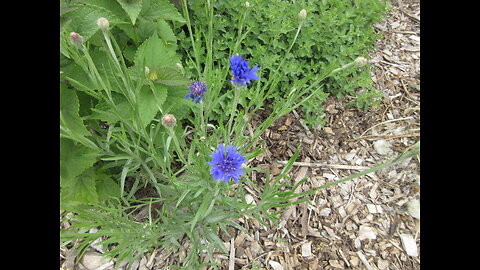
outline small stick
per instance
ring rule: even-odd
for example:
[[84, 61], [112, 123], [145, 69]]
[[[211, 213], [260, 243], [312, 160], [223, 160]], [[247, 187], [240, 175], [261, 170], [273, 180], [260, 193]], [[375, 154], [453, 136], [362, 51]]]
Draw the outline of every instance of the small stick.
[[375, 127], [380, 125], [392, 122], [406, 120], [413, 119], [413, 117], [404, 117], [406, 118], [401, 118], [388, 120], [374, 125], [369, 128], [362, 133], [358, 138], [362, 137], [366, 132]]
[[376, 138], [391, 138], [410, 137], [418, 137], [421, 135], [418, 133], [410, 133], [412, 134], [408, 134], [390, 135], [379, 134], [377, 135], [367, 135], [360, 137], [359, 137], [352, 139], [347, 139], [344, 141], [356, 141], [361, 139]]
[[361, 251], [357, 251], [357, 254], [360, 259], [367, 269], [368, 270], [374, 270], [366, 259], [362, 252]]
[[235, 253], [234, 242], [234, 238], [232, 237], [230, 241], [230, 251], [229, 262], [229, 266], [228, 270], [234, 270], [235, 260]]
[[338, 250], [342, 258], [347, 265], [347, 267], [350, 267], [350, 264], [343, 253], [341, 249]]
[[[295, 162], [294, 161], [293, 166], [307, 167], [320, 168], [324, 168], [343, 169], [362, 170], [369, 169], [369, 167], [361, 166], [344, 165], [340, 164], [331, 164], [319, 163], [299, 162]], [[287, 161], [276, 161], [278, 164], [285, 165], [289, 162]]]

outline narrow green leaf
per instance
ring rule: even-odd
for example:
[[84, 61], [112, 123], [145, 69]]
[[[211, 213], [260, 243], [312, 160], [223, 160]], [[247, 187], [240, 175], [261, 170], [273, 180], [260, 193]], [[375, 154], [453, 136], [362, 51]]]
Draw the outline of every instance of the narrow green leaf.
[[215, 244], [215, 246], [221, 250], [225, 253], [229, 253], [229, 252], [226, 248], [223, 242], [216, 234], [211, 231], [208, 231], [207, 234], [208, 239]]
[[178, 200], [176, 204], [176, 206], [177, 208], [180, 204], [190, 191], [189, 189], [186, 189], [182, 194]]
[[204, 198], [192, 222], [190, 230], [192, 232], [197, 222], [203, 218], [212, 201], [213, 197], [211, 194], [207, 194]]

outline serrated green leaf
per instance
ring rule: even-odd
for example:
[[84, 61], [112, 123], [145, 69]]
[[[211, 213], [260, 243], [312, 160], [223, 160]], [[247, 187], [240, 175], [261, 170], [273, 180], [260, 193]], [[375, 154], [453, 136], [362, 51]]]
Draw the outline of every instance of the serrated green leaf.
[[141, 14], [141, 16], [148, 20], [155, 20], [160, 19], [177, 21], [180, 22], [185, 23], [185, 20], [180, 14], [173, 4], [168, 0], [146, 0], [143, 4]]
[[96, 190], [95, 179], [95, 174], [93, 168], [91, 169], [87, 170], [80, 175], [76, 177], [65, 180], [61, 188], [62, 188], [61, 200], [66, 201], [74, 201], [78, 202], [87, 203], [98, 204], [98, 195]]
[[85, 41], [88, 41], [95, 32], [99, 30], [97, 23], [97, 19], [101, 17], [107, 18], [109, 20], [110, 24], [124, 22], [108, 10], [104, 8], [97, 6], [80, 6], [75, 10], [70, 12], [65, 15], [71, 18], [71, 22], [66, 26], [67, 32], [74, 32], [78, 33], [83, 37]]
[[61, 131], [60, 135], [65, 138], [69, 138], [81, 143], [86, 146], [94, 149], [98, 147], [91, 141], [85, 137], [91, 135], [84, 125], [82, 120], [79, 115], [79, 100], [76, 94], [75, 90], [69, 89], [62, 83], [60, 85], [60, 123]]
[[155, 69], [157, 80], [155, 80], [155, 82], [166, 85], [173, 86], [186, 85], [190, 83], [188, 79], [184, 77], [178, 69], [169, 67], [161, 67], [163, 68], [159, 68]]
[[150, 68], [171, 67], [175, 65], [180, 62], [180, 58], [176, 53], [174, 49], [166, 47], [163, 41], [159, 37], [155, 31], [152, 36], [143, 42], [139, 47], [135, 55], [134, 61], [136, 65], [139, 65], [144, 64], [142, 65]]
[[132, 22], [132, 24], [135, 24], [136, 20], [142, 9], [142, 0], [117, 0], [117, 1], [122, 7], [129, 16]]
[[[159, 111], [159, 106], [162, 104], [159, 104], [155, 95], [152, 90], [149, 86], [144, 86], [139, 90], [138, 102], [140, 115], [143, 126], [144, 127], [148, 125]], [[159, 95], [161, 92], [159, 90]]]
[[103, 201], [108, 199], [111, 197], [119, 197], [120, 195], [120, 188], [118, 184], [108, 175], [101, 173], [97, 173], [96, 176], [96, 190], [98, 195], [98, 199], [99, 201]]
[[85, 127], [82, 120], [79, 115], [79, 101], [77, 96], [75, 90], [69, 89], [62, 83], [60, 86], [60, 103], [61, 125], [63, 126], [79, 136], [87, 136], [91, 135]]
[[159, 36], [166, 42], [167, 46], [171, 45], [176, 47], [177, 38], [176, 37], [172, 29], [169, 24], [165, 21], [161, 19], [159, 19], [156, 24], [156, 29]]
[[79, 175], [85, 170], [93, 165], [97, 161], [98, 152], [90, 148], [88, 148], [69, 139], [60, 139], [60, 178], [62, 183], [65, 179], [67, 181], [74, 178]]

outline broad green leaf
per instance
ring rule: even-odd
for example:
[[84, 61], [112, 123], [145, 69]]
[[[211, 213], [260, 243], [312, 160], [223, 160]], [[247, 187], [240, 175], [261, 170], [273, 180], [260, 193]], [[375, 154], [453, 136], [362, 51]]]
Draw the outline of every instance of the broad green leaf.
[[115, 113], [115, 110], [108, 104], [104, 101], [100, 101], [94, 108], [92, 108], [93, 113], [88, 117], [91, 119], [96, 119], [107, 122], [113, 124], [119, 121], [121, 117], [128, 120], [131, 119], [132, 111], [132, 107], [128, 101], [123, 95], [112, 92], [112, 96], [119, 114]]
[[79, 175], [85, 170], [93, 165], [97, 161], [98, 152], [93, 149], [85, 147], [84, 145], [76, 143], [69, 139], [60, 139], [60, 175], [61, 181], [70, 179], [74, 178]]
[[62, 190], [61, 199], [64, 201], [75, 201], [85, 203], [98, 204], [98, 195], [96, 190], [95, 179], [95, 173], [93, 167], [76, 177], [65, 180], [62, 186]]
[[156, 29], [159, 36], [166, 42], [167, 46], [167, 47], [171, 45], [175, 47], [176, 50], [176, 47], [177, 39], [172, 29], [168, 23], [166, 21], [159, 19], [156, 24]]
[[119, 186], [110, 176], [103, 173], [97, 173], [96, 176], [96, 189], [98, 196], [99, 201], [103, 201], [108, 199], [113, 196], [114, 197], [120, 197], [120, 188]]
[[110, 24], [115, 23], [119, 23], [124, 22], [107, 9], [97, 6], [79, 6], [76, 10], [72, 11], [65, 15], [71, 18], [71, 22], [66, 27], [68, 32], [75, 32], [80, 34], [86, 42], [96, 31], [100, 30], [97, 24], [97, 18], [103, 17], [109, 20]]
[[122, 7], [129, 16], [132, 22], [132, 24], [135, 24], [136, 20], [142, 9], [142, 0], [117, 0], [117, 1]]
[[169, 67], [161, 67], [163, 68], [158, 68], [151, 71], [152, 72], [156, 72], [156, 78], [157, 78], [155, 82], [162, 84], [173, 86], [186, 85], [190, 83], [188, 79], [184, 77], [178, 69]]
[[64, 84], [60, 84], [60, 104], [61, 124], [79, 136], [87, 136], [91, 135], [85, 127], [82, 120], [79, 115], [79, 101], [74, 89], [68, 89]]
[[180, 22], [185, 23], [185, 20], [172, 3], [168, 0], [146, 0], [143, 4], [141, 14], [141, 16], [148, 20], [156, 20], [160, 19], [177, 21]]
[[159, 106], [162, 104], [158, 104], [158, 102], [156, 96], [152, 91], [149, 86], [144, 86], [139, 90], [138, 102], [140, 115], [143, 126], [144, 127], [148, 125], [159, 111]]
[[117, 17], [123, 19], [127, 22], [128, 16], [128, 15], [122, 7], [117, 1], [107, 0], [83, 0], [80, 2], [84, 3], [88, 6], [94, 6], [102, 8], [107, 10], [111, 12]]
[[155, 31], [151, 37], [146, 40], [139, 47], [135, 55], [134, 61], [136, 65], [142, 65], [150, 68], [171, 67], [175, 65], [180, 62], [180, 58], [176, 53], [174, 49], [166, 47], [163, 41], [159, 37]]
[[74, 89], [68, 89], [64, 84], [60, 84], [60, 123], [61, 131], [60, 135], [65, 138], [69, 138], [77, 141], [88, 147], [95, 149], [97, 146], [93, 142], [85, 137], [91, 135], [84, 125], [82, 120], [79, 115], [79, 101]]

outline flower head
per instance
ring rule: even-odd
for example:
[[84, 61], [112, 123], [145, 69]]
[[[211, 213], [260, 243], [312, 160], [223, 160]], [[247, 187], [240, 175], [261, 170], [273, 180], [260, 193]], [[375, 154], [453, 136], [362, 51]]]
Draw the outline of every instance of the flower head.
[[83, 46], [84, 39], [81, 35], [75, 32], [71, 32], [70, 35], [70, 39], [71, 43], [75, 45], [77, 48], [82, 49], [84, 45]]
[[230, 58], [230, 66], [232, 70], [233, 79], [231, 81], [236, 83], [236, 85], [243, 85], [241, 86], [246, 87], [245, 83], [249, 84], [251, 79], [252, 80], [257, 80], [260, 78], [254, 73], [257, 71], [261, 68], [256, 65], [251, 69], [247, 66], [249, 66], [249, 62], [243, 59], [241, 55], [235, 55]]
[[167, 114], [163, 116], [162, 121], [162, 125], [166, 127], [167, 128], [173, 128], [176, 124], [176, 119], [174, 115], [170, 114]]
[[107, 31], [109, 27], [109, 21], [105, 18], [102, 17], [97, 20], [97, 26], [103, 31]]
[[227, 146], [226, 149], [224, 144], [221, 144], [216, 151], [209, 156], [212, 157], [212, 161], [207, 163], [211, 165], [211, 173], [215, 181], [221, 180], [227, 183], [231, 177], [237, 184], [240, 176], [244, 173], [241, 166], [247, 161], [240, 153], [236, 151], [236, 146]]
[[298, 15], [301, 21], [302, 20], [303, 22], [303, 19], [304, 21], [307, 15], [307, 11], [304, 9], [302, 9], [299, 13], [299, 15]]
[[191, 98], [195, 103], [199, 103], [199, 101], [203, 98], [206, 91], [207, 91], [207, 87], [203, 82], [199, 81], [194, 81], [196, 82], [192, 82], [189, 87], [190, 92], [184, 97], [187, 98]]

